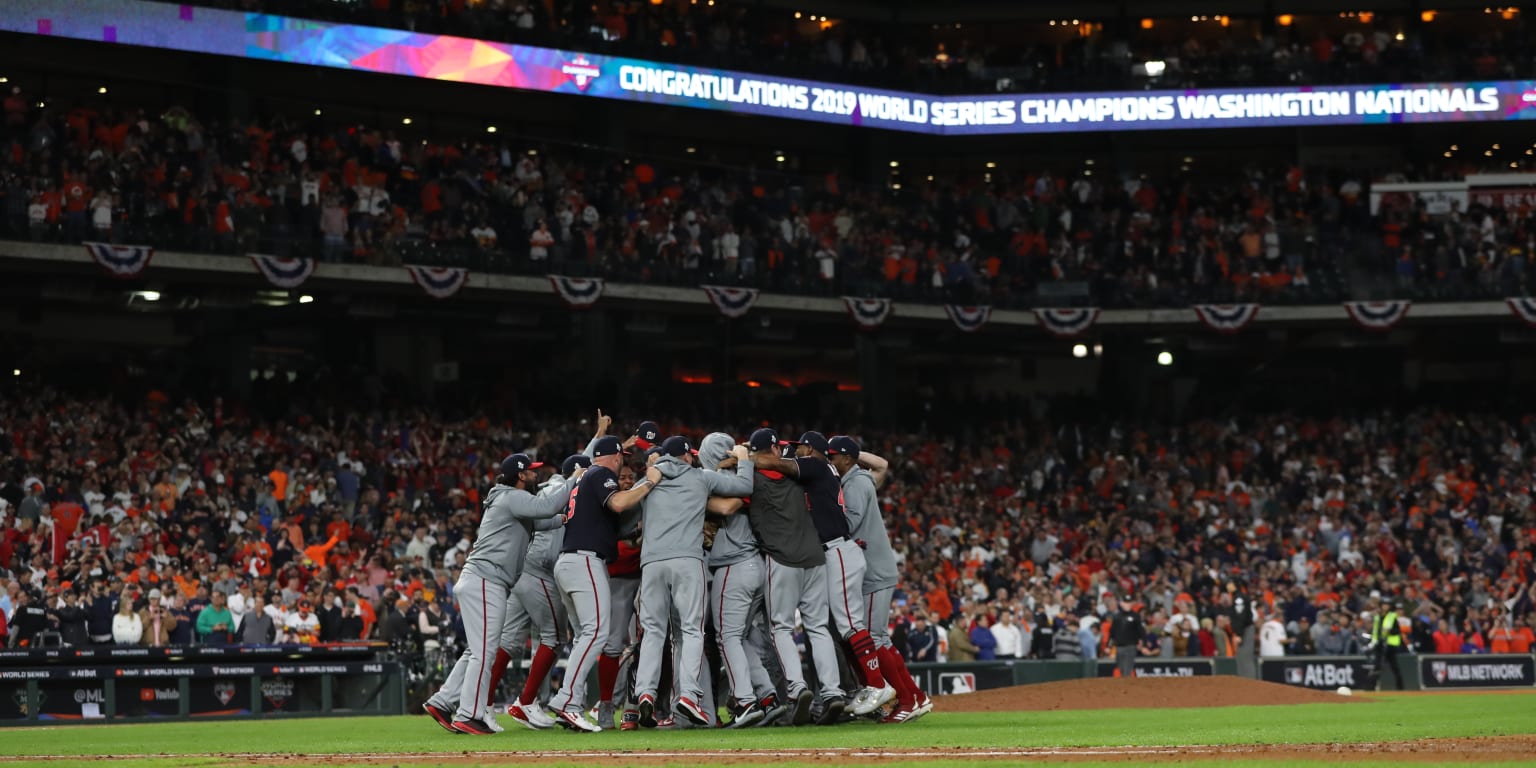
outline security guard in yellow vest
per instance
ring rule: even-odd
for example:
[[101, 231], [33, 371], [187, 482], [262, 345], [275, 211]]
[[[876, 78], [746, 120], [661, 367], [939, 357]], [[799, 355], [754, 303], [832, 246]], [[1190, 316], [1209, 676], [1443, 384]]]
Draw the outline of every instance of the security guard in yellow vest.
[[1394, 607], [1389, 601], [1374, 617], [1372, 628], [1372, 646], [1374, 650], [1379, 674], [1384, 675], [1387, 670], [1391, 670], [1394, 680], [1394, 690], [1404, 689], [1402, 673], [1398, 665], [1398, 658], [1405, 650], [1405, 644], [1401, 626], [1401, 617], [1400, 610], [1406, 610], [1406, 600]]

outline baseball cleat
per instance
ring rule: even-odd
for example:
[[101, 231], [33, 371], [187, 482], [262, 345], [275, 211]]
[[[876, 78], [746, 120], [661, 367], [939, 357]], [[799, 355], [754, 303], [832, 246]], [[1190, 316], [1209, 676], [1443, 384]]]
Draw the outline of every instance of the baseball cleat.
[[465, 720], [455, 720], [452, 724], [453, 728], [460, 733], [470, 735], [493, 735], [498, 732], [487, 725], [484, 721], [477, 719], [467, 719]]
[[908, 705], [901, 704], [893, 708], [890, 713], [879, 721], [884, 724], [907, 722], [913, 719], [913, 712]]
[[843, 717], [846, 710], [846, 705], [843, 699], [839, 697], [825, 699], [823, 702], [821, 715], [815, 722], [819, 725], [832, 725], [843, 721]]
[[675, 717], [667, 717], [656, 721], [656, 728], [659, 730], [666, 730], [679, 729], [681, 724]]
[[639, 714], [637, 709], [624, 709], [619, 727], [620, 731], [634, 731], [639, 729]]
[[686, 696], [679, 696], [674, 706], [674, 710], [693, 723], [699, 725], [708, 725], [710, 716], [691, 698]]
[[638, 722], [641, 727], [646, 728], [653, 728], [657, 727], [657, 720], [655, 716], [655, 707], [654, 696], [650, 694], [643, 694], [640, 698], [638, 708]]
[[913, 710], [913, 713], [909, 720], [915, 720], [933, 711], [933, 704], [931, 699], [925, 692], [919, 692], [919, 697]]
[[760, 727], [767, 727], [778, 723], [789, 710], [788, 706], [781, 703], [775, 693], [770, 693], [759, 701], [759, 705], [765, 712], [765, 716], [759, 724]]
[[544, 730], [554, 726], [555, 722], [536, 702], [528, 705], [515, 702], [507, 706], [507, 714], [517, 723], [533, 730]]
[[738, 729], [750, 727], [764, 720], [767, 713], [760, 702], [754, 701], [744, 707], [735, 717], [728, 727]]
[[602, 729], [587, 719], [581, 714], [562, 711], [556, 715], [556, 722], [567, 729], [575, 732], [600, 733]]
[[805, 725], [811, 723], [811, 715], [814, 696], [808, 689], [803, 689], [794, 696], [793, 713], [792, 723], [797, 726]]
[[423, 703], [423, 710], [433, 718], [439, 725], [450, 733], [458, 734], [461, 732], [453, 727], [452, 720], [452, 713], [437, 706], [430, 702]]
[[856, 716], [863, 716], [875, 711], [881, 706], [881, 689], [866, 686], [860, 689], [848, 708]]
[[877, 701], [877, 709], [893, 703], [897, 697], [897, 693], [896, 689], [887, 683], [883, 688], [879, 689]]
[[609, 702], [600, 702], [591, 709], [588, 714], [589, 719], [593, 720], [602, 730], [611, 730], [615, 728], [614, 705], [610, 700]]

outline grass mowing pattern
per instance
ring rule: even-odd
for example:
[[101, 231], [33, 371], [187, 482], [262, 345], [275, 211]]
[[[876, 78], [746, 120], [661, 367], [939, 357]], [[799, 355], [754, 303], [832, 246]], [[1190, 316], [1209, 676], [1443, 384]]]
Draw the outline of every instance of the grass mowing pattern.
[[[690, 750], [814, 748], [1045, 747], [1140, 746], [1395, 741], [1428, 738], [1471, 737], [1536, 733], [1536, 695], [1440, 695], [1413, 697], [1385, 697], [1366, 704], [1324, 704], [1206, 709], [1148, 709], [931, 715], [918, 722], [899, 726], [855, 725], [821, 728], [691, 731], [651, 731], [581, 735], [561, 731], [529, 732], [502, 718], [509, 732], [495, 737], [464, 737], [445, 733], [425, 716], [296, 719], [292, 720], [66, 726], [0, 730], [0, 755], [112, 755], [121, 757], [214, 753], [401, 753], [476, 750]], [[114, 760], [112, 768], [124, 768], [125, 760]]]

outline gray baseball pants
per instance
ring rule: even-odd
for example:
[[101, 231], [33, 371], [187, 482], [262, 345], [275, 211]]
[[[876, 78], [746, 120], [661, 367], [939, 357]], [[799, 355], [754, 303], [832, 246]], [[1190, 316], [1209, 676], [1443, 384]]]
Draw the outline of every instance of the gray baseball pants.
[[636, 696], [655, 695], [660, 676], [661, 658], [673, 610], [677, 611], [677, 627], [680, 637], [676, 667], [677, 695], [690, 697], [696, 705], [701, 703], [700, 681], [704, 663], [704, 628], [707, 579], [703, 561], [690, 558], [676, 558], [646, 564], [642, 567], [639, 608], [642, 637], [636, 670]]
[[495, 658], [496, 637], [489, 633], [490, 627], [501, 628], [509, 590], [500, 582], [486, 580], [471, 572], [463, 572], [454, 588], [465, 630], [466, 646], [440, 690], [431, 697], [432, 704], [445, 708], [455, 708], [454, 720], [459, 721], [471, 719], [484, 720], [490, 716], [487, 704], [493, 662]]
[[562, 687], [550, 701], [550, 709], [580, 715], [585, 711], [588, 678], [596, 664], [612, 618], [610, 591], [605, 561], [594, 553], [580, 551], [560, 554], [554, 569], [554, 575], [567, 611], [576, 629], [576, 635], [566, 664]]
[[797, 648], [793, 637], [798, 609], [813, 659], [823, 698], [842, 697], [837, 650], [827, 627], [828, 615], [826, 566], [801, 569], [785, 566], [765, 556], [765, 601], [768, 606], [776, 654], [786, 679], [789, 695], [793, 697], [807, 687]]
[[747, 653], [744, 642], [752, 617], [763, 610], [764, 567], [760, 559], [752, 557], [741, 562], [718, 568], [713, 573], [710, 601], [730, 692], [734, 701], [744, 705], [756, 700], [758, 692], [773, 689], [760, 657]]

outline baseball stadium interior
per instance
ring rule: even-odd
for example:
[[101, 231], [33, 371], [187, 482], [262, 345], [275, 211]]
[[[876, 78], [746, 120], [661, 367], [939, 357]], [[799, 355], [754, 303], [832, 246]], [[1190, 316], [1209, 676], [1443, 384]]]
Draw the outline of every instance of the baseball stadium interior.
[[1101, 681], [1125, 701], [1164, 675], [1348, 694], [1471, 688], [1536, 690], [1536, 131], [1536, 8], [1422, 0], [1224, 2], [757, 0], [17, 0], [0, 4], [0, 737], [7, 726], [344, 715], [402, 716], [425, 737], [488, 735], [514, 750], [525, 729], [584, 732], [828, 726], [916, 730], [958, 715], [970, 697]]

